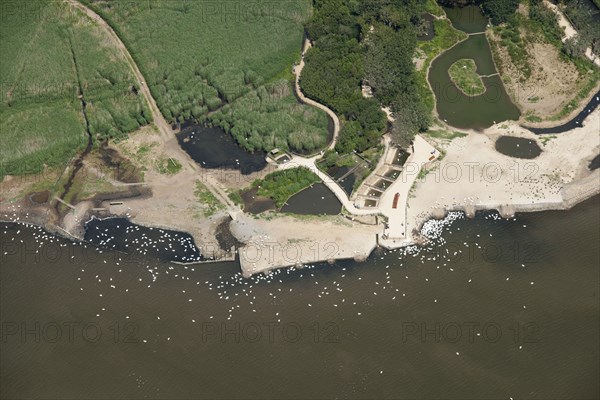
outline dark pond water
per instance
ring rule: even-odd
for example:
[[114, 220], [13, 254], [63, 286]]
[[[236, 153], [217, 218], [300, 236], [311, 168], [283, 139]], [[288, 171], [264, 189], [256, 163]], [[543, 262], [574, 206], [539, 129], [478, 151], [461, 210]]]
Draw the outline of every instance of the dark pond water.
[[600, 168], [600, 154], [599, 154], [591, 161], [588, 167], [590, 170], [594, 170], [598, 168]]
[[498, 152], [511, 157], [527, 159], [532, 159], [538, 157], [542, 151], [536, 142], [536, 141], [524, 138], [507, 136], [502, 136], [495, 141], [495, 148]]
[[[353, 190], [356, 179], [356, 175], [353, 173], [348, 174], [352, 167], [344, 166], [340, 167], [334, 166], [327, 170], [327, 174], [335, 180], [344, 190], [349, 197]], [[340, 178], [345, 177], [342, 179]]]
[[285, 398], [428, 399], [599, 399], [600, 265], [599, 196], [569, 210], [521, 214], [507, 221], [489, 213], [478, 213], [475, 219], [431, 224], [429, 231], [441, 235], [428, 247], [408, 251], [378, 252], [363, 263], [345, 261], [241, 279], [238, 263], [208, 264], [194, 267], [169, 264], [149, 254], [126, 258], [127, 264], [115, 265], [120, 253], [69, 242], [34, 227], [0, 223], [0, 319], [4, 337], [0, 349], [0, 398], [198, 399]]
[[51, 193], [47, 190], [44, 191], [32, 193], [29, 195], [29, 199], [34, 203], [39, 204], [43, 204], [47, 202], [48, 202]]
[[[441, 118], [450, 125], [460, 128], [482, 130], [500, 121], [509, 120], [516, 120], [521, 116], [518, 108], [513, 104], [504, 87], [495, 67], [490, 47], [485, 34], [472, 35], [472, 36], [443, 53], [432, 62], [428, 77], [436, 99], [436, 109]], [[448, 71], [450, 66], [460, 59], [473, 59], [477, 67], [476, 71], [480, 76], [487, 90], [483, 94], [476, 96], [467, 96], [453, 83]], [[448, 16], [456, 28], [469, 33], [483, 31], [487, 22], [477, 6], [469, 6], [462, 8], [446, 9]]]
[[384, 176], [388, 178], [395, 179], [400, 175], [400, 171], [396, 170], [391, 170], [387, 172], [386, 172]]
[[266, 154], [262, 152], [257, 152], [252, 154], [245, 151], [237, 145], [232, 137], [220, 128], [192, 125], [187, 127], [177, 134], [178, 141], [181, 147], [202, 167], [212, 169], [220, 168], [229, 169], [236, 169], [240, 170], [242, 174], [250, 174], [261, 170], [267, 165], [266, 158]]
[[424, 13], [420, 16], [424, 22], [424, 25], [426, 28], [422, 34], [418, 35], [417, 39], [420, 41], [427, 41], [432, 40], [435, 36], [435, 30], [434, 25], [435, 17], [428, 13]]
[[88, 242], [101, 247], [129, 254], [137, 253], [141, 255], [145, 255], [165, 261], [192, 262], [204, 260], [200, 250], [196, 246], [193, 239], [189, 234], [185, 233], [137, 225], [124, 218], [109, 218], [103, 219], [93, 218], [87, 222], [84, 239]]
[[351, 168], [347, 166], [337, 167], [339, 166], [333, 166], [327, 170], [327, 174], [335, 180], [338, 180], [349, 172]]
[[386, 190], [391, 184], [392, 183], [386, 180], [380, 179], [373, 184], [374, 187], [382, 190]]
[[258, 189], [253, 189], [243, 192], [241, 196], [244, 202], [244, 212], [255, 214], [259, 214], [260, 213], [268, 210], [272, 210], [276, 209], [276, 203], [271, 199], [266, 197], [260, 196], [259, 197], [257, 193]]
[[368, 199], [364, 202], [365, 207], [375, 207], [377, 204], [378, 203], [374, 200]]
[[408, 158], [410, 154], [408, 152], [404, 151], [401, 149], [397, 149], [394, 159], [393, 158], [392, 164], [400, 166], [403, 166]]
[[383, 192], [372, 189], [367, 193], [368, 196], [373, 197], [379, 197], [383, 194], [381, 193]]
[[555, 134], [562, 133], [568, 131], [572, 129], [578, 128], [583, 126], [583, 122], [587, 116], [595, 110], [600, 102], [600, 89], [592, 98], [579, 114], [572, 119], [568, 122], [564, 124], [558, 126], [546, 128], [540, 128], [524, 127], [527, 129], [536, 134]]
[[488, 20], [482, 12], [479, 6], [472, 6], [460, 7], [442, 7], [455, 28], [466, 33], [477, 33], [485, 31], [488, 23]]
[[317, 215], [322, 214], [331, 215], [335, 215], [341, 212], [342, 205], [335, 195], [322, 183], [317, 183], [310, 187], [305, 189], [291, 197], [281, 209], [282, 212], [285, 212], [304, 215]]

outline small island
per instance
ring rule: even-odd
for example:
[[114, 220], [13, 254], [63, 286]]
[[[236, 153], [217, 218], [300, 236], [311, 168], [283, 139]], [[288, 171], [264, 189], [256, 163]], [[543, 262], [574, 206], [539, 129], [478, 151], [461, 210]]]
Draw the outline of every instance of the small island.
[[476, 96], [485, 93], [486, 89], [480, 77], [476, 71], [476, 65], [473, 59], [460, 59], [451, 65], [448, 71], [451, 78], [455, 85], [467, 96]]

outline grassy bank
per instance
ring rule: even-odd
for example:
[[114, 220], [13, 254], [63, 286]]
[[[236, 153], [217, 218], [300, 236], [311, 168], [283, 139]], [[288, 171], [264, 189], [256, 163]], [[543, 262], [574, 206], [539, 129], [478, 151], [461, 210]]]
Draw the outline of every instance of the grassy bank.
[[480, 77], [476, 72], [476, 65], [473, 59], [461, 59], [451, 65], [448, 72], [452, 80], [460, 90], [468, 96], [474, 96], [483, 94], [485, 91], [485, 87]]
[[275, 201], [278, 208], [282, 207], [291, 196], [308, 187], [315, 183], [320, 182], [318, 176], [306, 168], [301, 167], [292, 169], [274, 172], [266, 176], [262, 179], [255, 180], [251, 186], [258, 189], [257, 195], [268, 197]]
[[538, 0], [522, 1], [520, 9], [503, 25], [493, 27], [488, 36], [496, 64], [502, 79], [513, 100], [522, 109], [524, 118], [528, 122], [556, 121], [563, 119], [579, 107], [597, 85], [600, 78], [600, 70], [583, 55], [583, 51], [576, 51], [560, 40], [564, 33], [558, 24], [555, 14]]
[[213, 215], [217, 212], [225, 209], [225, 207], [206, 187], [203, 183], [198, 180], [196, 183], [196, 188], [194, 192], [198, 200], [204, 208], [204, 216], [209, 217]]
[[420, 94], [429, 110], [433, 111], [435, 104], [435, 99], [433, 93], [430, 88], [427, 81], [427, 72], [432, 60], [441, 53], [460, 41], [466, 39], [467, 35], [463, 32], [453, 28], [449, 20], [445, 19], [436, 19], [434, 22], [435, 35], [433, 39], [429, 41], [418, 42], [417, 48], [423, 59], [422, 67], [417, 72], [417, 77], [419, 85]]

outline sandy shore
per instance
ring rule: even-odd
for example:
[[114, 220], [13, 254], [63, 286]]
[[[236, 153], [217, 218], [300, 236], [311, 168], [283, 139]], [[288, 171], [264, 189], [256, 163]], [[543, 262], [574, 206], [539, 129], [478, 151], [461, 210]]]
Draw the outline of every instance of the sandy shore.
[[232, 233], [242, 241], [247, 244], [239, 250], [240, 263], [243, 275], [247, 277], [253, 274], [287, 266], [302, 266], [324, 261], [332, 261], [336, 259], [354, 259], [358, 261], [366, 259], [376, 246], [376, 238], [383, 228], [381, 224], [375, 224], [375, 217], [371, 225], [353, 221], [342, 216], [319, 216], [299, 217], [284, 215], [278, 215], [271, 219], [268, 214], [260, 218], [255, 218], [245, 215], [232, 222], [231, 227]]
[[[500, 123], [480, 133], [470, 132], [467, 136], [451, 140], [424, 138], [444, 154], [443, 158], [422, 165], [429, 173], [416, 180], [409, 194], [406, 212], [407, 238], [393, 247], [419, 242], [421, 225], [430, 218], [443, 218], [448, 211], [459, 210], [471, 215], [480, 210], [494, 209], [508, 217], [519, 211], [527, 212], [554, 209], [566, 209], [600, 192], [600, 168], [592, 172], [588, 169], [589, 161], [600, 153], [600, 110], [596, 110], [584, 121], [584, 127], [560, 134], [547, 136], [546, 144], [537, 136], [513, 122]], [[246, 244], [237, 250], [244, 276], [279, 268], [342, 259], [363, 260], [374, 250], [385, 226], [373, 216], [352, 217], [336, 216], [293, 216], [271, 213], [255, 217], [241, 212], [233, 213], [226, 208], [209, 217], [204, 215], [205, 205], [201, 204], [194, 192], [196, 180], [203, 181], [206, 173], [219, 182], [214, 171], [202, 171], [181, 149], [174, 138], [164, 142], [158, 133], [144, 132], [133, 136], [119, 147], [132, 150], [155, 141], [161, 144], [148, 153], [150, 158], [171, 156], [181, 162], [182, 168], [176, 175], [164, 175], [150, 169], [145, 172], [145, 185], [152, 195], [122, 200], [124, 204], [114, 205], [104, 202], [105, 214], [128, 217], [136, 224], [183, 231], [192, 235], [196, 243], [207, 254], [217, 250], [216, 229], [223, 220], [233, 217], [230, 228], [235, 237]], [[28, 221], [48, 228], [54, 232], [77, 237], [82, 235], [82, 225], [90, 214], [91, 202], [81, 202], [61, 221], [54, 221], [46, 206], [34, 205], [27, 197], [17, 202], [7, 201], [7, 195], [0, 206], [4, 219]], [[521, 137], [535, 140], [543, 151], [541, 155], [531, 160], [507, 157], [494, 149], [495, 140], [502, 135]], [[246, 180], [233, 171], [227, 171], [227, 181]], [[415, 179], [408, 175], [398, 179]], [[405, 171], [417, 171], [415, 167]]]
[[[589, 171], [588, 164], [600, 151], [600, 110], [596, 110], [586, 119], [582, 128], [551, 136], [544, 145], [539, 137], [513, 122], [506, 122], [495, 125], [480, 133], [469, 133], [466, 137], [454, 139], [449, 144], [439, 140], [431, 140], [435, 145], [447, 153], [442, 160], [428, 166], [429, 173], [414, 185], [408, 205], [408, 230], [418, 230], [427, 219], [443, 217], [449, 210], [461, 210], [472, 216], [477, 210], [495, 209], [507, 216], [519, 211], [536, 211], [552, 209], [565, 209], [600, 192], [600, 170]], [[521, 137], [535, 140], [543, 151], [536, 159], [521, 159], [505, 156], [494, 149], [495, 140], [502, 135]]]

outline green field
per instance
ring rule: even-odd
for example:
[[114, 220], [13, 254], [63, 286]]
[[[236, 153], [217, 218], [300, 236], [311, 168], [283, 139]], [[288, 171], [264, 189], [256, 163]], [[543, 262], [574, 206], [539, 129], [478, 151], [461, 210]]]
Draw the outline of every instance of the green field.
[[40, 172], [45, 164], [50, 167], [62, 166], [80, 149], [87, 143], [86, 127], [79, 95], [80, 83], [86, 100], [91, 132], [101, 137], [119, 137], [148, 123], [151, 119], [146, 105], [133, 89], [135, 85], [132, 73], [120, 53], [113, 49], [106, 33], [80, 12], [61, 2], [32, 0], [23, 3], [1, 0], [1, 4], [4, 15], [0, 30], [0, 52], [0, 73], [2, 77], [2, 100], [0, 104], [0, 137], [2, 141], [0, 148], [0, 179], [7, 174], [16, 175]]
[[174, 0], [146, 0], [118, 2], [84, 0], [112, 26], [126, 45], [144, 75], [162, 113], [170, 123], [181, 122], [192, 117], [200, 121], [207, 120], [233, 134], [240, 145], [248, 150], [269, 150], [274, 147], [297, 150], [312, 150], [324, 146], [327, 134], [327, 119], [323, 112], [308, 106], [298, 105], [291, 90], [292, 65], [299, 60], [303, 34], [303, 24], [309, 17], [311, 5], [309, 0], [229, 2]]
[[475, 96], [483, 94], [485, 91], [485, 86], [476, 71], [477, 67], [474, 60], [470, 59], [460, 59], [451, 65], [448, 71], [452, 80], [459, 89], [468, 96]]

